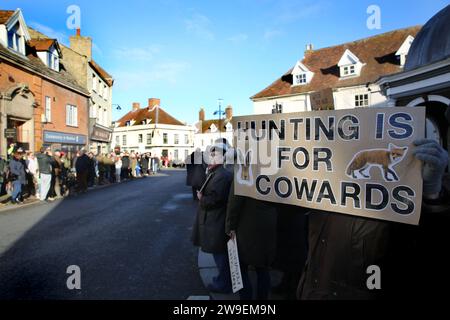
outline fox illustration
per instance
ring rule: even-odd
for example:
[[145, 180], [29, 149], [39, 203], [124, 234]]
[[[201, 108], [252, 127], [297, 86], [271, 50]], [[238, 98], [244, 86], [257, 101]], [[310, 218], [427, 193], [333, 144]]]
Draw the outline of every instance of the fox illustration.
[[[387, 149], [377, 149], [363, 150], [357, 153], [347, 167], [347, 175], [355, 179], [358, 179], [354, 172], [357, 171], [365, 178], [370, 178], [370, 175], [363, 173], [368, 169], [367, 174], [369, 170], [371, 166], [379, 166], [383, 171], [385, 181], [398, 181], [399, 179], [396, 173], [393, 169], [394, 166], [403, 160], [409, 147], [399, 147], [391, 143]], [[389, 178], [388, 174], [392, 175], [393, 179]]]

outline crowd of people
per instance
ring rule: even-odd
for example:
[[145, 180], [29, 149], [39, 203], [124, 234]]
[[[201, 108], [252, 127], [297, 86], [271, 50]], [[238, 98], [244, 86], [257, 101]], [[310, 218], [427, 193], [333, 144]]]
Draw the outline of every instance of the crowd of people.
[[10, 194], [10, 202], [14, 204], [23, 203], [25, 198], [33, 197], [42, 201], [50, 202], [61, 197], [87, 192], [88, 188], [98, 185], [117, 183], [131, 179], [156, 174], [160, 168], [161, 159], [149, 153], [128, 152], [101, 154], [96, 155], [83, 149], [76, 152], [64, 152], [60, 150], [52, 151], [50, 147], [42, 147], [38, 153], [26, 151], [12, 144], [8, 150], [8, 159], [0, 158], [0, 188], [1, 196]]
[[[208, 288], [211, 292], [231, 293], [232, 289], [227, 250], [227, 241], [237, 238], [240, 266], [244, 288], [238, 292], [242, 300], [255, 299], [262, 300], [269, 299], [274, 292], [280, 294], [286, 299], [343, 299], [414, 298], [432, 296], [450, 284], [450, 279], [447, 275], [450, 265], [443, 255], [447, 248], [446, 229], [450, 222], [450, 199], [447, 182], [448, 153], [437, 141], [426, 139], [415, 142], [414, 156], [423, 162], [423, 204], [420, 225], [414, 226], [356, 216], [309, 209], [301, 207], [263, 201], [234, 194], [233, 181], [233, 166], [226, 163], [230, 150], [227, 140], [221, 139], [205, 151], [208, 161], [204, 161], [204, 154], [198, 150], [191, 155], [187, 165], [187, 185], [192, 187], [194, 200], [199, 202], [192, 235], [193, 244], [205, 252], [212, 254], [219, 271]], [[371, 273], [367, 271], [375, 265], [381, 271], [381, 287], [375, 290], [367, 284]], [[283, 272], [281, 283], [276, 287], [271, 287], [271, 269], [276, 269]], [[248, 271], [250, 267], [256, 272], [256, 289], [252, 285]]]

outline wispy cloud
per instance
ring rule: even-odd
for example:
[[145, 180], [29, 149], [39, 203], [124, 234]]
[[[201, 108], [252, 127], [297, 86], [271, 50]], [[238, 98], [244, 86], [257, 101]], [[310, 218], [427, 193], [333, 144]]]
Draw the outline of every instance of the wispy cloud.
[[214, 40], [215, 37], [213, 32], [210, 29], [212, 24], [210, 19], [204, 15], [198, 13], [194, 13], [191, 18], [185, 20], [185, 27], [188, 32], [202, 39], [207, 40]]
[[65, 45], [69, 45], [69, 36], [63, 32], [55, 30], [48, 26], [35, 22], [32, 21], [27, 23], [29, 26], [38, 31], [44, 34], [50, 38], [56, 39], [61, 43]]
[[277, 37], [282, 35], [284, 33], [281, 30], [277, 29], [270, 29], [266, 30], [263, 36], [265, 40], [271, 40]]
[[150, 84], [157, 82], [164, 82], [173, 85], [177, 84], [181, 78], [185, 80], [186, 76], [185, 72], [189, 70], [190, 66], [188, 63], [181, 61], [170, 61], [155, 64], [144, 70], [127, 70], [122, 68], [114, 73], [115, 77], [115, 84], [116, 90], [143, 89], [147, 89]]
[[234, 35], [228, 38], [228, 41], [233, 42], [231, 43], [238, 44], [244, 42], [248, 39], [248, 35], [243, 33], [239, 33], [239, 34]]
[[321, 12], [325, 7], [325, 3], [316, 2], [312, 2], [302, 1], [298, 2], [290, 1], [282, 1], [279, 6], [279, 9], [275, 12], [276, 18], [275, 18], [278, 23], [286, 24], [295, 22], [302, 19], [316, 16], [316, 14]]
[[158, 45], [151, 45], [144, 47], [127, 47], [117, 48], [113, 50], [113, 56], [119, 59], [129, 59], [133, 61], [149, 61], [153, 59], [156, 54], [160, 53], [162, 46]]

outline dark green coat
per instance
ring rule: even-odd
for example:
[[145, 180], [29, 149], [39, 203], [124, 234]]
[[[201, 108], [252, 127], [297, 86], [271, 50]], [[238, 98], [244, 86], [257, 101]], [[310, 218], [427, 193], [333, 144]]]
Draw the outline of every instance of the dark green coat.
[[202, 251], [209, 253], [223, 253], [227, 252], [227, 242], [228, 238], [225, 232], [225, 225], [226, 207], [232, 178], [232, 174], [226, 170], [223, 166], [219, 166], [210, 173], [211, 177], [203, 191], [203, 196], [199, 203], [199, 207], [193, 229], [192, 240], [194, 245], [201, 247]]
[[228, 204], [226, 222], [226, 232], [228, 233], [232, 230], [236, 231], [239, 257], [241, 264], [250, 265], [261, 267], [267, 267], [271, 265], [275, 259], [277, 238], [276, 232], [277, 228], [277, 212], [275, 204], [246, 197], [234, 195], [234, 184], [232, 184]]

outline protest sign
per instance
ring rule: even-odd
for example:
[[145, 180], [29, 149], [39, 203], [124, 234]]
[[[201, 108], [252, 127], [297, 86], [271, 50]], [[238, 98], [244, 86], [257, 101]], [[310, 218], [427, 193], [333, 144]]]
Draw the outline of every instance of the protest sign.
[[239, 258], [238, 254], [237, 241], [236, 237], [233, 238], [235, 239], [230, 239], [227, 244], [229, 260], [230, 269], [232, 285], [233, 293], [237, 292], [243, 288], [243, 284], [240, 267]]
[[425, 108], [394, 107], [396, 108], [361, 108], [341, 110], [243, 116], [233, 118], [233, 127], [236, 128], [234, 145], [236, 149], [238, 162], [235, 168], [235, 194], [257, 199], [341, 213], [417, 225], [420, 218], [422, 193], [421, 162], [413, 156], [414, 140], [425, 137]]

